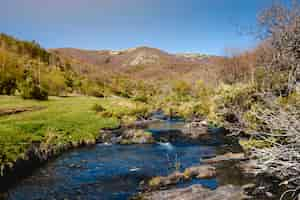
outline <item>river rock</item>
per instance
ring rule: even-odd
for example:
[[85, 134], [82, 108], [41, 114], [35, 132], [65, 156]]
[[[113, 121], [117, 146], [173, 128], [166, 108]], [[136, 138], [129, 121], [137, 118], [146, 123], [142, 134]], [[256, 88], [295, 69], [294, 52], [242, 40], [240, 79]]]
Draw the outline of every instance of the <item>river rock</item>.
[[199, 122], [192, 122], [186, 125], [182, 130], [182, 135], [190, 139], [200, 139], [206, 136], [210, 136], [209, 135], [208, 125], [206, 121], [203, 121]]
[[216, 168], [212, 166], [206, 165], [202, 165], [204, 166], [196, 166], [188, 168], [182, 173], [177, 171], [168, 176], [164, 177], [161, 176], [152, 178], [149, 182], [148, 185], [151, 190], [155, 189], [164, 188], [169, 187], [167, 186], [175, 185], [180, 182], [183, 181], [188, 180], [192, 178], [205, 179], [214, 178], [216, 175]]
[[243, 173], [249, 176], [256, 176], [258, 174], [258, 170], [257, 165], [255, 160], [248, 160], [250, 161], [241, 162], [239, 165], [240, 169], [244, 172]]
[[149, 182], [148, 185], [152, 191], [154, 189], [164, 188], [171, 185], [175, 185], [179, 182], [184, 179], [184, 174], [179, 172], [175, 172], [170, 175], [166, 177], [162, 177], [162, 176], [152, 178]]
[[225, 161], [238, 161], [247, 160], [247, 159], [244, 153], [232, 153], [230, 152], [223, 155], [220, 155], [213, 158], [207, 159], [202, 160], [202, 163], [209, 164], [213, 164]]
[[146, 129], [149, 125], [149, 124], [160, 121], [159, 119], [149, 119], [145, 120], [140, 120], [126, 126], [123, 128], [130, 129]]
[[143, 199], [152, 200], [240, 200], [245, 199], [245, 194], [244, 196], [243, 191], [240, 187], [229, 185], [220, 187], [216, 190], [212, 190], [205, 188], [201, 185], [193, 185], [187, 188], [166, 190], [164, 191], [152, 192], [143, 196]]
[[127, 129], [129, 130], [125, 130], [122, 135], [122, 139], [120, 142], [120, 144], [147, 144], [154, 143], [155, 141], [150, 132], [147, 132], [141, 129]]
[[212, 166], [208, 165], [202, 165], [204, 166], [199, 166], [187, 168], [184, 172], [184, 177], [187, 179], [192, 178], [205, 179], [212, 178], [216, 176], [216, 168]]
[[97, 142], [106, 143], [111, 143], [113, 144], [120, 143], [120, 142], [122, 138], [122, 134], [124, 130], [123, 129], [119, 127], [120, 128], [112, 129], [104, 129], [100, 130], [100, 136]]
[[106, 143], [119, 144], [147, 144], [154, 143], [155, 141], [151, 133], [149, 132], [147, 132], [141, 129], [116, 129], [114, 130], [102, 130], [100, 140], [100, 142]]

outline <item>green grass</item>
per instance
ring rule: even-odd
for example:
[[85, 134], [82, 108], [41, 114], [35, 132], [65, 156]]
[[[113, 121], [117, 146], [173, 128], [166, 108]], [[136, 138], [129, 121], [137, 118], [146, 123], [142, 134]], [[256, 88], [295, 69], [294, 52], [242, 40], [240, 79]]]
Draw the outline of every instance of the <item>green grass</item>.
[[50, 146], [53, 147], [63, 145], [69, 143], [74, 143], [74, 144], [85, 141], [95, 141], [99, 134], [99, 129], [106, 127], [115, 127], [119, 125], [119, 120], [112, 117], [104, 117], [96, 113], [92, 108], [95, 104], [100, 103], [105, 105], [109, 105], [110, 99], [105, 99], [105, 100], [92, 97], [70, 97], [66, 98], [50, 97], [48, 101], [44, 101], [24, 100], [19, 97], [0, 96], [0, 109], [34, 106], [44, 106], [45, 109], [37, 111], [20, 113], [18, 114], [0, 117], [0, 165], [13, 163], [19, 158], [25, 156], [25, 153], [33, 141], [41, 142], [45, 148]]

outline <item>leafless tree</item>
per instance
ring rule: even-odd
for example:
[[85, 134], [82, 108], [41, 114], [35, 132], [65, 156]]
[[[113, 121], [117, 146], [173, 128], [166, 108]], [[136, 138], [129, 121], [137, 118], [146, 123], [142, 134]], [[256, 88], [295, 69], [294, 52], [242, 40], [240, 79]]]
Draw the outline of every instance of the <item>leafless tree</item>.
[[291, 0], [290, 4], [289, 6], [277, 3], [273, 4], [270, 8], [265, 9], [258, 17], [259, 31], [259, 35], [261, 39], [270, 44], [273, 49], [271, 61], [267, 65], [268, 70], [272, 71], [280, 71], [284, 70], [288, 71], [289, 75], [287, 85], [287, 93], [291, 93], [294, 89], [296, 83], [297, 77], [297, 73], [300, 67], [300, 3], [296, 0]]

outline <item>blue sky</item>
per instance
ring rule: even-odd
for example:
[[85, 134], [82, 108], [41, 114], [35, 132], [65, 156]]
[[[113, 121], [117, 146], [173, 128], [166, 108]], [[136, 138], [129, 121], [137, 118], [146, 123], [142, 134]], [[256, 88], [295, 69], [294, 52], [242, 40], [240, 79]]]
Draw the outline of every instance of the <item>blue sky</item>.
[[238, 35], [238, 26], [250, 27], [255, 25], [257, 12], [270, 4], [273, 0], [1, 0], [0, 7], [0, 31], [22, 39], [38, 41], [45, 48], [72, 47], [90, 49], [123, 49], [138, 46], [148, 46], [160, 48], [172, 52], [195, 52], [222, 55], [225, 48], [237, 48], [242, 49], [251, 47], [255, 45], [255, 41], [252, 37]]

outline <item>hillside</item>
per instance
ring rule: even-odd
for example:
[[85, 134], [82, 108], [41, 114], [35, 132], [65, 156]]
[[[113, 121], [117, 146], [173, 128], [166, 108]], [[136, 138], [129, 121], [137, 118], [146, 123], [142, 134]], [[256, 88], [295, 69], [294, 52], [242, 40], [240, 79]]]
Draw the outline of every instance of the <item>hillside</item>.
[[147, 47], [140, 47], [117, 51], [105, 50], [87, 50], [71, 48], [44, 49], [36, 42], [23, 41], [5, 34], [0, 34], [0, 63], [3, 69], [0, 73], [0, 94], [20, 94], [26, 98], [40, 98], [40, 94], [58, 96], [73, 95], [108, 96], [112, 94], [124, 96], [137, 96], [138, 91], [143, 91], [151, 89], [152, 93], [161, 89], [165, 91], [175, 87], [175, 82], [184, 82], [193, 87], [195, 82], [202, 80], [205, 84], [216, 86], [221, 82], [239, 81], [248, 77], [246, 73], [251, 72], [249, 62], [252, 58], [251, 54], [245, 54], [244, 56], [234, 59], [222, 57], [188, 53], [175, 54], [169, 53], [159, 49]]
[[93, 70], [123, 74], [136, 79], [157, 80], [180, 79], [192, 81], [200, 79], [207, 81], [216, 80], [216, 71], [218, 68], [215, 61], [218, 57], [206, 56], [199, 54], [171, 54], [156, 48], [144, 47], [138, 47], [129, 49], [117, 51], [103, 50], [95, 51], [97, 50], [84, 50], [72, 48], [50, 49], [49, 51], [57, 55], [62, 59], [67, 61], [73, 63], [73, 66], [79, 65], [81, 66], [93, 66]]
[[6, 34], [0, 33], [0, 64], [1, 68], [0, 73], [0, 94], [5, 94], [9, 95], [20, 94], [25, 98], [30, 98], [45, 99], [47, 95], [62, 95], [70, 91], [80, 90], [80, 88], [74, 86], [73, 82], [75, 79], [79, 80], [81, 79], [80, 75], [75, 73], [72, 69], [68, 69], [66, 64], [55, 55], [49, 52], [34, 41], [26, 41], [15, 38]]

